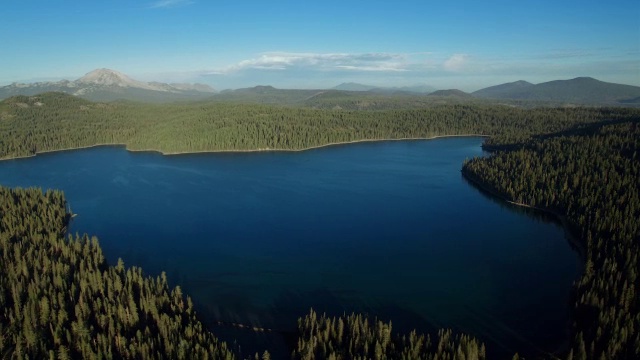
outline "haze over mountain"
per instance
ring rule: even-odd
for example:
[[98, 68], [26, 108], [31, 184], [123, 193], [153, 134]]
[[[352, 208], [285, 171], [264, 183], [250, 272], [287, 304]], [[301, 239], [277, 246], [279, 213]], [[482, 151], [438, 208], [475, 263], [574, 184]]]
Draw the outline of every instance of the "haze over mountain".
[[33, 95], [45, 92], [55, 91], [67, 93], [95, 101], [110, 101], [124, 99], [136, 101], [157, 102], [198, 99], [209, 97], [216, 91], [209, 86], [202, 84], [171, 84], [155, 82], [148, 83], [135, 80], [118, 71], [103, 68], [92, 71], [74, 81], [64, 80], [56, 82], [38, 82], [29, 84], [15, 83], [0, 88], [0, 99], [16, 95]]
[[430, 96], [449, 97], [466, 98], [470, 98], [473, 96], [470, 94], [465, 92], [458, 89], [448, 89], [446, 90], [437, 90], [427, 95]]
[[640, 87], [599, 81], [590, 77], [580, 77], [568, 80], [556, 80], [533, 85], [525, 81], [519, 81], [493, 86], [473, 92], [473, 96], [484, 98], [539, 101], [584, 104], [615, 105], [640, 105]]
[[279, 104], [301, 104], [319, 97], [343, 98], [352, 95], [381, 98], [390, 97], [419, 97], [428, 96], [462, 100], [471, 98], [508, 101], [545, 103], [559, 105], [566, 104], [597, 105], [640, 106], [640, 87], [604, 82], [588, 77], [581, 77], [568, 80], [558, 80], [535, 84], [522, 80], [488, 87], [474, 92], [470, 94], [457, 89], [437, 90], [426, 85], [418, 85], [411, 87], [379, 87], [357, 83], [343, 83], [330, 89], [281, 89], [266, 85], [224, 91], [217, 93], [211, 86], [203, 84], [144, 82], [133, 79], [118, 71], [107, 69], [96, 69], [74, 81], [64, 80], [55, 82], [15, 83], [0, 88], [0, 100], [15, 95], [33, 95], [54, 91], [67, 93], [94, 101], [105, 101], [126, 100], [146, 102], [163, 102], [197, 100], [209, 98], [219, 101], [253, 102]]
[[436, 90], [435, 88], [427, 85], [401, 86], [403, 87], [382, 87], [351, 82], [343, 83], [332, 88], [333, 90], [350, 91], [366, 91], [380, 93], [395, 93], [399, 92], [420, 93], [430, 93]]
[[524, 89], [535, 85], [531, 83], [523, 80], [512, 82], [488, 87], [474, 92], [472, 94], [477, 97], [492, 98], [502, 98], [507, 97], [511, 94], [515, 92], [524, 90]]

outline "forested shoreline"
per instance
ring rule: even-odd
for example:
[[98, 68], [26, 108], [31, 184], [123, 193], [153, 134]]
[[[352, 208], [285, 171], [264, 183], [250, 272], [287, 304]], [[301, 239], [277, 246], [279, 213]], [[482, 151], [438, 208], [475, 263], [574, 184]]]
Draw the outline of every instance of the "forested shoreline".
[[639, 115], [640, 110], [619, 108], [553, 108], [523, 109], [507, 106], [463, 104], [449, 105], [435, 105], [431, 108], [360, 111], [352, 110], [324, 110], [267, 105], [208, 102], [165, 104], [143, 104], [123, 102], [107, 103], [94, 103], [61, 93], [48, 93], [37, 96], [16, 96], [0, 102], [0, 159], [23, 157], [42, 152], [104, 144], [123, 144], [131, 151], [153, 150], [168, 153], [224, 151], [248, 151], [261, 149], [298, 150], [330, 144], [379, 139], [428, 138], [439, 136], [474, 134], [492, 136], [491, 140], [503, 143], [518, 143], [535, 134], [558, 132], [583, 124], [601, 121], [622, 121]]
[[585, 271], [575, 287], [572, 331], [574, 335], [570, 355], [580, 358], [640, 358], [640, 300], [637, 294], [640, 242], [640, 118], [625, 123], [601, 124], [572, 132], [535, 138], [520, 145], [518, 149], [496, 152], [491, 157], [473, 159], [463, 165], [463, 174], [499, 196], [515, 203], [524, 204], [566, 216], [572, 228], [577, 229], [585, 247]]
[[127, 148], [126, 144], [118, 143], [112, 143], [98, 144], [79, 147], [40, 151], [30, 155], [7, 158], [0, 159], [0, 161], [15, 160], [28, 158], [40, 155], [62, 152], [103, 147], [124, 147], [127, 151], [135, 153], [140, 152], [158, 153], [165, 156], [187, 155], [192, 154], [239, 153], [270, 152], [299, 152], [327, 147], [372, 142], [399, 141], [418, 141], [431, 140], [443, 138], [460, 137], [487, 137], [487, 135], [473, 134], [461, 134], [459, 135], [446, 135], [423, 138], [371, 139], [356, 140], [352, 141], [331, 143], [310, 147], [298, 149], [263, 149], [241, 150], [209, 150], [195, 151], [173, 152], [164, 152], [160, 150], [152, 149], [132, 150]]
[[[0, 358], [22, 359], [109, 359], [113, 358], [142, 359], [238, 359], [234, 350], [237, 345], [229, 346], [210, 333], [197, 318], [191, 298], [185, 296], [178, 285], [170, 289], [165, 272], [155, 277], [145, 275], [140, 267], [126, 267], [120, 258], [115, 266], [107, 263], [96, 237], [65, 235], [70, 216], [63, 193], [55, 190], [43, 192], [39, 189], [8, 189], [0, 186], [0, 343]], [[449, 330], [443, 330], [434, 338], [414, 332], [406, 335], [392, 333], [392, 324], [354, 314], [335, 318], [320, 317], [313, 310], [299, 320], [297, 345], [291, 355], [293, 359], [409, 358], [414, 359], [452, 359], [462, 353], [469, 359], [485, 359], [484, 345], [469, 336], [455, 335]], [[269, 351], [265, 350], [251, 358], [270, 359]]]
[[[159, 151], [164, 153], [275, 150], [294, 151], [340, 143], [477, 134], [488, 137], [483, 146], [494, 153], [490, 157], [471, 159], [463, 164], [462, 174], [503, 199], [563, 215], [578, 231], [586, 251], [585, 273], [574, 287], [571, 345], [561, 357], [569, 359], [640, 358], [640, 308], [638, 268], [640, 242], [640, 110], [619, 108], [547, 108], [523, 109], [507, 106], [472, 104], [438, 105], [425, 109], [353, 111], [349, 110], [323, 110], [251, 104], [206, 103], [176, 104], [94, 103], [63, 94], [49, 93], [31, 97], [18, 96], [0, 102], [0, 159], [11, 159], [46, 152], [102, 145], [123, 145], [131, 151]], [[2, 199], [0, 210], [0, 290], [0, 356], [51, 358], [190, 358], [235, 358], [233, 352], [199, 323], [189, 299], [184, 297], [179, 287], [169, 289], [165, 278], [144, 277], [140, 268], [125, 269], [120, 261], [115, 267], [107, 265], [97, 241], [86, 236], [65, 238], [64, 231], [69, 218], [62, 192], [0, 188]], [[484, 345], [470, 337], [442, 330], [435, 339], [413, 333], [404, 336], [392, 333], [391, 324], [354, 315], [335, 318], [311, 312], [298, 323], [298, 343], [291, 356], [297, 359], [333, 358], [484, 359]], [[256, 357], [269, 358], [268, 351]]]

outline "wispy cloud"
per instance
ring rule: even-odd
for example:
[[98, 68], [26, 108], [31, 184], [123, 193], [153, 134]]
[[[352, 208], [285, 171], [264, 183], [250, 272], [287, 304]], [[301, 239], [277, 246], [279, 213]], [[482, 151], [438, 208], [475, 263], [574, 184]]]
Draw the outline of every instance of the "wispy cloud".
[[464, 70], [469, 61], [470, 56], [467, 54], [455, 54], [445, 60], [443, 64], [443, 68], [448, 71], [457, 72]]
[[[555, 49], [529, 54], [515, 54], [506, 56], [502, 54], [427, 52], [417, 52], [397, 53], [393, 52], [345, 53], [267, 52], [232, 63], [221, 63], [215, 68], [195, 70], [184, 76], [196, 81], [209, 82], [219, 88], [236, 88], [260, 83], [283, 87], [302, 88], [329, 86], [350, 81], [378, 85], [388, 85], [401, 86], [421, 83], [437, 87], [456, 88], [469, 91], [503, 82], [522, 80], [538, 82], [582, 76], [591, 76], [607, 81], [637, 84], [629, 78], [629, 74], [637, 74], [637, 52], [632, 48], [615, 52], [607, 49], [567, 49]], [[586, 53], [595, 53], [601, 50], [606, 56], [594, 55], [587, 57]]]
[[194, 1], [190, 0], [160, 0], [155, 2], [150, 5], [151, 8], [171, 8], [181, 6], [189, 5], [194, 3]]
[[278, 71], [292, 69], [297, 69], [317, 71], [337, 71], [335, 70], [370, 72], [399, 72], [408, 71], [408, 66], [407, 55], [403, 54], [387, 53], [367, 53], [359, 54], [337, 53], [301, 53], [279, 52], [270, 52], [263, 54], [256, 58], [241, 61], [236, 64], [220, 69], [210, 71], [209, 74], [226, 74], [254, 69], [261, 70], [269, 70]]

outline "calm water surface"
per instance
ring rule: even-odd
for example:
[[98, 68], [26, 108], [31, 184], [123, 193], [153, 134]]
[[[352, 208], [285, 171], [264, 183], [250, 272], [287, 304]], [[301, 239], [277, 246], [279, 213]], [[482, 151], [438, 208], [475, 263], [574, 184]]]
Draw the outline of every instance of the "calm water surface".
[[127, 265], [142, 266], [150, 276], [166, 271], [172, 284], [179, 285], [193, 298], [205, 323], [218, 321], [237, 322], [288, 332], [294, 328], [296, 319], [312, 308], [334, 314], [359, 310], [386, 320], [392, 319], [396, 330], [448, 327], [469, 332], [483, 339], [494, 354], [541, 350], [552, 351], [564, 341], [567, 325], [569, 288], [580, 272], [580, 259], [571, 249], [560, 226], [543, 217], [499, 204], [469, 185], [459, 173], [463, 159], [482, 155], [481, 138], [451, 138], [438, 140], [365, 143], [324, 148], [295, 153], [236, 153], [165, 156], [155, 153], [131, 153], [120, 147], [105, 147], [40, 155], [32, 158], [0, 162], [0, 184], [7, 186], [33, 186], [62, 189], [76, 214], [71, 231], [97, 235], [110, 264], [122, 257]]

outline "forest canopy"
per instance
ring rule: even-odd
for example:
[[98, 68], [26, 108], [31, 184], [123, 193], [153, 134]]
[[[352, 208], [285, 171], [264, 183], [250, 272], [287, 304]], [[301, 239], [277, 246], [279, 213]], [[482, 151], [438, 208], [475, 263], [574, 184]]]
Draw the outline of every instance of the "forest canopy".
[[503, 143], [520, 142], [532, 135], [557, 132], [583, 124], [601, 121], [619, 121], [639, 116], [640, 110], [617, 108], [553, 108], [523, 109], [510, 106], [462, 104], [442, 105], [419, 109], [398, 109], [367, 111], [349, 110], [325, 110], [268, 105], [210, 102], [164, 104], [145, 104], [125, 102], [94, 103], [62, 93], [48, 93], [36, 96], [16, 96], [0, 102], [0, 159], [32, 155], [39, 152], [90, 146], [98, 144], [125, 144], [129, 150], [156, 150], [165, 153], [236, 150], [298, 150], [332, 143], [380, 139], [427, 138], [436, 136], [476, 134], [493, 136], [492, 141]]
[[[126, 102], [94, 103], [57, 92], [32, 96], [17, 96], [0, 102], [0, 159], [29, 156], [42, 152], [106, 144], [124, 144], [129, 150], [153, 150], [169, 153], [208, 151], [270, 150], [299, 150], [333, 143], [366, 140], [416, 138], [472, 134], [489, 136], [483, 146], [494, 153], [488, 157], [472, 159], [463, 164], [462, 174], [483, 189], [512, 203], [534, 207], [565, 219], [585, 251], [585, 271], [573, 288], [571, 342], [563, 356], [569, 359], [606, 358], [640, 358], [640, 280], [638, 276], [640, 242], [640, 110], [620, 108], [525, 108], [477, 103], [436, 104], [415, 109], [390, 106], [368, 110], [319, 109], [270, 105], [212, 102], [164, 104], [142, 104]], [[120, 259], [115, 265], [106, 262], [96, 238], [65, 235], [70, 215], [62, 192], [0, 188], [0, 309], [0, 356], [20, 358], [236, 358], [232, 349], [209, 332], [197, 319], [191, 299], [183, 294], [179, 287], [169, 288], [165, 274], [155, 277], [145, 276], [140, 268], [126, 268]], [[297, 343], [291, 357], [298, 359], [333, 358], [484, 359], [485, 346], [469, 335], [456, 335], [444, 329], [435, 336], [393, 333], [391, 324], [354, 314], [339, 317], [311, 312], [298, 321]], [[270, 358], [267, 350], [257, 358]]]

